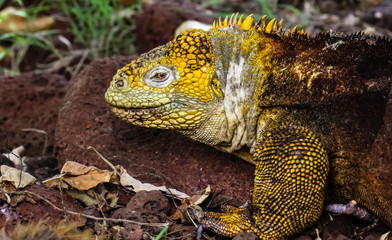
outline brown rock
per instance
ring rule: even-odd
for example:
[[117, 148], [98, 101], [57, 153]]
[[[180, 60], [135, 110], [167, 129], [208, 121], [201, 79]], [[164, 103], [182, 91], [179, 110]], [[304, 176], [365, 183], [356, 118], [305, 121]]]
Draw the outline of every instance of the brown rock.
[[205, 189], [209, 184], [214, 189], [226, 189], [226, 194], [239, 198], [243, 201], [247, 200], [253, 183], [254, 171], [253, 166], [233, 156], [221, 152], [203, 144], [192, 141], [175, 132], [142, 128], [131, 125], [118, 119], [111, 113], [110, 108], [104, 99], [104, 94], [112, 77], [118, 69], [131, 59], [111, 59], [100, 60], [88, 66], [74, 79], [70, 83], [70, 89], [66, 97], [66, 102], [59, 114], [59, 119], [56, 131], [56, 147], [58, 160], [61, 165], [68, 161], [76, 161], [83, 164], [96, 166], [100, 168], [110, 169], [93, 151], [87, 149], [88, 145], [94, 147], [104, 155], [115, 165], [119, 164], [125, 167], [130, 174], [145, 182], [172, 187], [190, 194]]
[[323, 238], [321, 239], [330, 240], [339, 239], [343, 240], [343, 239], [347, 240], [351, 238], [347, 237], [352, 235], [354, 231], [350, 216], [344, 215], [336, 215], [338, 216], [334, 216], [332, 221], [328, 221], [330, 222], [325, 226], [325, 228], [321, 230], [323, 234]]
[[[142, 191], [138, 192], [132, 197], [131, 201], [127, 204], [126, 208], [130, 211], [137, 211], [145, 215], [157, 214], [161, 215], [162, 214], [166, 214], [170, 207], [168, 200], [162, 193], [163, 192], [155, 190], [153, 191], [148, 192], [146, 191]], [[158, 222], [166, 220], [167, 219], [163, 219], [159, 221]]]
[[27, 73], [14, 77], [0, 77], [0, 127], [1, 131], [0, 144], [2, 152], [6, 152], [5, 148], [10, 149], [22, 145], [29, 147], [26, 154], [31, 156], [42, 154], [46, 135], [35, 132], [29, 131], [22, 131], [22, 129], [29, 128], [34, 128], [46, 131], [48, 136], [48, 153], [53, 151], [54, 134], [59, 108], [62, 105], [64, 96], [67, 90], [67, 82], [64, 77], [54, 74], [39, 74]]
[[[83, 225], [85, 221], [85, 218], [79, 215], [65, 213], [66, 211], [81, 212], [83, 208], [80, 202], [67, 195], [66, 193], [60, 194], [58, 190], [56, 189], [49, 188], [43, 185], [34, 184], [23, 189], [34, 194], [25, 193], [15, 194], [9, 194], [13, 197], [19, 197], [20, 201], [16, 206], [12, 207], [5, 203], [1, 206], [0, 223], [0, 229], [4, 227], [7, 231], [12, 231], [17, 222], [30, 223], [46, 220], [48, 225], [56, 224], [63, 220], [81, 223], [78, 225]], [[50, 205], [47, 201], [59, 208], [56, 209]], [[58, 209], [65, 209], [61, 210]]]
[[[111, 238], [114, 239], [124, 239], [137, 240], [142, 239], [143, 233], [143, 229], [142, 231], [141, 225], [124, 222], [122, 222], [123, 228], [120, 228], [120, 230], [115, 230], [117, 229], [113, 228], [114, 223], [113, 222], [108, 224], [112, 226], [111, 229]], [[111, 218], [116, 219], [126, 219], [134, 221], [141, 223], [142, 222], [146, 222], [142, 217], [141, 213], [136, 211], [131, 211], [130, 209], [122, 208], [121, 208], [116, 210], [113, 214]]]
[[143, 236], [143, 232], [140, 225], [132, 224], [134, 225], [128, 224], [127, 224], [124, 229], [120, 230], [120, 234], [121, 238], [119, 239], [136, 240], [141, 240]]
[[292, 239], [295, 240], [311, 240], [313, 239], [309, 236], [301, 235], [303, 236], [300, 236]]
[[363, 16], [363, 20], [377, 26], [391, 30], [392, 30], [392, 2], [387, 0], [384, 4], [367, 9]]
[[[391, 179], [392, 173], [392, 149], [391, 145], [392, 139], [392, 94], [390, 93], [384, 115], [384, 125], [379, 129], [378, 134], [374, 142], [371, 150], [367, 156], [367, 159], [359, 162], [360, 169], [364, 171], [361, 174], [361, 189], [370, 189], [377, 197], [377, 199], [369, 199], [369, 202], [374, 201], [372, 205], [381, 207], [381, 209], [391, 209], [390, 207], [392, 196], [392, 183]], [[381, 219], [387, 220], [391, 229], [392, 217], [391, 212], [379, 212], [378, 215]]]
[[260, 238], [256, 237], [258, 236], [252, 233], [242, 232], [238, 234], [232, 239], [235, 240], [257, 240]]
[[[167, 213], [170, 207], [168, 199], [159, 191], [152, 191], [148, 192], [144, 191], [140, 191], [135, 194], [128, 203], [126, 207], [120, 208], [116, 210], [113, 214], [111, 218], [116, 219], [126, 219], [141, 223], [161, 223], [167, 221]], [[142, 235], [143, 233], [141, 225], [126, 222], [122, 222], [121, 225], [123, 225], [124, 229], [120, 230], [118, 234], [124, 239], [142, 239]], [[148, 226], [143, 226], [143, 229], [148, 232], [152, 232], [158, 234], [162, 229], [162, 227]], [[116, 231], [112, 231], [112, 238], [117, 235]], [[112, 225], [115, 223], [108, 223]]]
[[385, 234], [379, 233], [371, 233], [362, 239], [367, 240], [375, 240], [388, 239], [386, 240], [391, 239], [389, 235], [391, 234], [388, 235], [389, 238], [383, 238], [381, 237]]

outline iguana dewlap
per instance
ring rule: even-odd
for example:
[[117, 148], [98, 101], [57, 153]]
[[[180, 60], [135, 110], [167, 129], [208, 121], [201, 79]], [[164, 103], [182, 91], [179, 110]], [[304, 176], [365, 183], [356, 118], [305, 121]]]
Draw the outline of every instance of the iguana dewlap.
[[386, 110], [392, 113], [391, 91], [392, 63], [392, 44], [391, 40], [356, 34], [345, 36], [336, 36], [329, 33], [320, 34], [311, 39], [307, 33], [294, 30], [283, 31], [281, 24], [273, 20], [267, 23], [264, 18], [254, 25], [252, 16], [243, 19], [232, 15], [231, 19], [216, 22], [210, 31], [196, 30], [185, 31], [171, 42], [150, 51], [121, 69], [115, 75], [105, 96], [114, 113], [122, 119], [139, 126], [176, 130], [192, 138], [227, 152], [231, 152], [256, 165], [254, 188], [250, 206], [240, 209], [229, 207], [223, 213], [207, 212], [201, 223], [203, 227], [225, 236], [234, 236], [241, 231], [254, 232], [262, 239], [286, 239], [307, 228], [320, 216], [325, 198], [330, 202], [347, 202], [353, 199], [376, 214], [392, 228], [392, 141], [382, 143], [385, 148], [384, 154], [372, 154], [380, 139], [392, 139], [392, 122], [385, 121]]

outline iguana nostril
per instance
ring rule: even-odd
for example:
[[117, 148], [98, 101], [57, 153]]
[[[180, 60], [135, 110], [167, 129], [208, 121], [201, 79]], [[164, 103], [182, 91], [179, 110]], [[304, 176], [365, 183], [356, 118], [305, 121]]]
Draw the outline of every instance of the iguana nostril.
[[119, 80], [117, 81], [116, 82], [116, 87], [120, 88], [124, 86], [124, 81], [123, 80]]

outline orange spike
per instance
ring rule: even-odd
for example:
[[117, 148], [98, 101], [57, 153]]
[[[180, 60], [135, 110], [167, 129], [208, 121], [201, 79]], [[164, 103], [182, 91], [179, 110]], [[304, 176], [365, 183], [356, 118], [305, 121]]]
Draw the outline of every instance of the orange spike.
[[232, 14], [229, 19], [228, 26], [232, 26], [233, 25], [232, 22], [233, 24], [233, 19], [235, 15], [236, 14]]
[[223, 22], [223, 28], [227, 28], [228, 26], [228, 18], [227, 15]]
[[275, 19], [272, 19], [267, 25], [265, 29], [266, 34], [267, 33], [271, 33], [273, 30], [275, 22]]
[[242, 22], [242, 18], [243, 16], [242, 14], [238, 20], [237, 25], [240, 26], [241, 26]]
[[297, 26], [295, 26], [292, 30], [292, 34], [295, 34], [297, 31]]
[[278, 24], [278, 30], [282, 30], [283, 23], [283, 19], [281, 19]]
[[230, 24], [231, 26], [235, 26], [238, 16], [238, 12], [232, 15], [233, 17]]
[[262, 31], [264, 31], [266, 26], [265, 21], [267, 16], [265, 14], [261, 19], [262, 23], [261, 28]]
[[253, 18], [254, 18], [253, 14], [250, 14], [249, 16], [245, 18], [246, 19], [242, 22], [241, 26], [243, 30], [248, 30], [252, 27], [253, 23]]
[[218, 28], [222, 28], [222, 23], [221, 18], [219, 18], [217, 24], [218, 22]]

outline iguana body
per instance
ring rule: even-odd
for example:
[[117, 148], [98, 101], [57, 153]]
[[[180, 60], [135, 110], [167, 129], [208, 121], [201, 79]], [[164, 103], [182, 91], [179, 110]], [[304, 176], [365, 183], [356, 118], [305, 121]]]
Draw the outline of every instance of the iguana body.
[[[315, 222], [321, 213], [326, 191], [328, 202], [347, 202], [353, 199], [377, 214], [392, 227], [392, 182], [369, 171], [368, 167], [376, 165], [369, 156], [380, 129], [385, 125], [383, 118], [390, 97], [392, 70], [392, 44], [390, 40], [364, 36], [360, 34], [340, 37], [329, 34], [320, 34], [313, 38], [302, 32], [282, 30], [281, 23], [277, 24], [272, 20], [267, 24], [263, 19], [253, 26], [253, 17], [237, 20], [235, 16], [222, 22], [218, 21], [210, 31], [188, 30], [172, 41], [145, 54], [118, 71], [105, 96], [115, 114], [126, 121], [139, 126], [177, 130], [193, 139], [203, 142], [221, 150], [233, 153], [256, 165], [254, 190], [251, 206], [242, 209], [228, 208], [222, 213], [207, 212], [200, 224], [224, 236], [234, 236], [241, 231], [254, 232], [262, 239], [285, 239], [305, 229]], [[379, 160], [383, 167], [392, 167], [392, 153]], [[384, 173], [392, 175], [389, 169], [384, 169]]]

